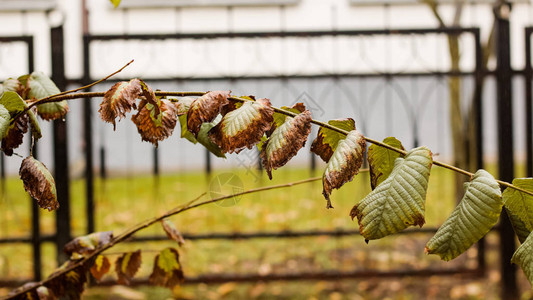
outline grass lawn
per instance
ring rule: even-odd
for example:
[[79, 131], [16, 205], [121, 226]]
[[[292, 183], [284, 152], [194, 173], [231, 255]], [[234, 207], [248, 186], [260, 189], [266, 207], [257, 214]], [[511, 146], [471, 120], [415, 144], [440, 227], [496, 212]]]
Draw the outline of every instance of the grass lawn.
[[[366, 245], [361, 236], [339, 237], [313, 237], [290, 239], [257, 239], [234, 241], [209, 240], [188, 241], [181, 251], [186, 276], [223, 273], [255, 273], [266, 274], [278, 272], [317, 271], [326, 269], [349, 270], [378, 270], [436, 268], [450, 268], [458, 265], [475, 267], [476, 249], [472, 249], [451, 263], [441, 262], [438, 257], [424, 255], [424, 245], [430, 237], [427, 233], [389, 237]], [[370, 191], [369, 173], [362, 173], [342, 188], [333, 192], [332, 198], [334, 209], [326, 210], [320, 181], [294, 187], [243, 196], [234, 203], [213, 204], [186, 212], [171, 219], [180, 231], [188, 233], [241, 232], [289, 230], [357, 229], [357, 223], [348, 216], [351, 208]], [[257, 176], [242, 170], [226, 170], [213, 172], [212, 177], [196, 172], [163, 175], [157, 180], [150, 176], [119, 177], [96, 182], [96, 222], [98, 231], [112, 230], [117, 234], [139, 222], [192, 199], [210, 189], [210, 185], [221, 173], [230, 173], [240, 178], [245, 189], [294, 181], [311, 177], [308, 169], [285, 168], [274, 172], [274, 179], [270, 182], [265, 174]], [[231, 298], [243, 298], [268, 296], [294, 298], [290, 295], [310, 296], [325, 293], [334, 299], [339, 295], [354, 293], [372, 298], [377, 285], [390, 292], [391, 283], [399, 280], [388, 279], [375, 282], [371, 280], [355, 281], [271, 283], [206, 285], [185, 286], [174, 293], [180, 297], [189, 298], [200, 295], [204, 298], [227, 296]], [[30, 234], [29, 200], [18, 178], [9, 178], [0, 205], [0, 237], [11, 237]], [[453, 173], [441, 168], [432, 168], [426, 206], [426, 226], [435, 227], [442, 223], [454, 207], [453, 186]], [[30, 245], [0, 245], [0, 271], [3, 279], [31, 277], [32, 266]], [[163, 298], [172, 296], [172, 292], [164, 289], [116, 287], [112, 289], [90, 288], [87, 294], [89, 298], [99, 299], [110, 293], [118, 293], [118, 298]], [[113, 248], [109, 254], [112, 260], [121, 252], [142, 249], [144, 262], [139, 276], [148, 276], [156, 251], [168, 246], [176, 246], [171, 242], [127, 243]], [[74, 236], [85, 234], [85, 221], [84, 182], [74, 179], [71, 188], [72, 227]], [[43, 244], [44, 257], [43, 264], [44, 274], [49, 274], [55, 267], [55, 247], [51, 244]], [[41, 210], [41, 231], [46, 234], [53, 234], [55, 225], [54, 214]], [[142, 231], [139, 235], [165, 234], [158, 224]], [[427, 286], [413, 279], [412, 285]], [[401, 281], [401, 290], [410, 285]], [[318, 170], [314, 176], [322, 175]], [[379, 297], [388, 294], [375, 294]]]

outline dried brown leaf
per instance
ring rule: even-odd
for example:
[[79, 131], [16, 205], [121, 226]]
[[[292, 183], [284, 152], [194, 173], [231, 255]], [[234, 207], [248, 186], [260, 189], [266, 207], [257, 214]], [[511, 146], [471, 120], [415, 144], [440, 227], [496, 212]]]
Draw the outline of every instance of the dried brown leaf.
[[20, 177], [23, 182], [25, 190], [30, 194], [30, 196], [37, 200], [38, 205], [42, 208], [47, 209], [50, 211], [59, 208], [59, 204], [57, 200], [57, 196], [54, 178], [52, 176], [44, 164], [31, 156], [27, 156], [22, 162], [19, 172]]
[[[85, 284], [88, 280], [87, 273], [88, 271], [85, 265], [82, 265], [62, 275], [51, 280], [43, 285], [51, 292], [50, 295], [56, 298], [67, 299], [81, 299], [81, 294], [83, 293]], [[49, 277], [54, 276], [58, 273], [69, 267], [73, 263], [72, 261], [68, 261], [65, 263], [53, 273]]]
[[12, 296], [18, 293], [23, 290], [30, 288], [38, 287], [13, 299], [22, 300], [54, 300], [58, 298], [53, 297], [49, 291], [45, 286], [39, 286], [39, 283], [35, 282], [29, 282], [18, 288], [11, 291], [8, 295], [8, 297]]
[[163, 219], [162, 221], [161, 219], [161, 224], [165, 232], [168, 237], [169, 238], [175, 241], [181, 246], [186, 243], [183, 237], [179, 231], [178, 231], [173, 222], [167, 219]]
[[207, 93], [193, 101], [187, 114], [187, 127], [190, 132], [197, 136], [201, 126], [205, 122], [209, 122], [213, 121], [220, 112], [222, 107], [228, 103], [228, 99], [227, 99], [230, 95], [230, 91], [213, 91]]
[[126, 113], [130, 112], [132, 108], [136, 109], [136, 99], [141, 95], [141, 87], [139, 79], [133, 79], [128, 82], [125, 81], [119, 82], [112, 86], [104, 95], [99, 111], [101, 119], [106, 122], [114, 124], [112, 125], [115, 130], [117, 116], [119, 121], [126, 116]]
[[117, 281], [120, 285], [121, 284], [129, 285], [132, 278], [134, 277], [140, 266], [142, 261], [141, 256], [141, 250], [137, 250], [137, 251], [124, 254], [117, 259], [115, 263], [115, 270], [118, 278]]
[[107, 231], [105, 232], [100, 232], [92, 233], [88, 235], [78, 237], [72, 240], [65, 245], [63, 250], [66, 254], [70, 255], [74, 259], [78, 259], [90, 254], [99, 248], [108, 243], [112, 240], [113, 236], [113, 231]]
[[109, 272], [111, 265], [109, 260], [106, 256], [102, 255], [98, 255], [95, 260], [93, 265], [90, 270], [90, 271], [93, 277], [98, 281], [100, 281], [103, 276], [107, 273]]
[[213, 128], [209, 132], [210, 139], [222, 149], [226, 153], [239, 152], [246, 148], [250, 149], [261, 140], [265, 132], [271, 128], [271, 124], [273, 120], [273, 111], [269, 99], [260, 99], [256, 101], [250, 101], [244, 102], [242, 106], [226, 114], [221, 121]]
[[273, 132], [262, 147], [260, 154], [263, 166], [265, 169], [270, 179], [272, 179], [272, 171], [286, 164], [291, 158], [295, 156], [300, 149], [304, 146], [311, 131], [311, 113], [307, 110], [293, 118], [291, 117], [287, 117], [282, 125], [278, 126]]
[[154, 260], [154, 265], [152, 273], [149, 278], [150, 282], [153, 284], [170, 288], [177, 286], [183, 282], [184, 278], [181, 264], [179, 260], [179, 254], [177, 250], [173, 248], [166, 248], [157, 255]]
[[3, 151], [7, 156], [11, 156], [13, 154], [13, 150], [19, 147], [23, 143], [23, 139], [24, 135], [28, 130], [28, 121], [29, 119], [27, 114], [24, 114], [17, 119], [14, 124], [10, 125], [7, 130], [6, 135], [1, 142], [1, 147]]
[[177, 108], [173, 103], [165, 99], [161, 99], [159, 108], [145, 100], [142, 100], [140, 104], [138, 113], [132, 116], [132, 121], [136, 124], [143, 141], [147, 141], [157, 146], [159, 141], [161, 141], [171, 136], [176, 125], [177, 121]]
[[344, 185], [347, 182], [352, 181], [353, 177], [358, 173], [363, 161], [366, 148], [366, 142], [363, 135], [358, 130], [351, 130], [344, 140], [339, 141], [337, 146], [326, 167], [323, 177], [323, 194], [326, 199], [328, 208], [332, 208], [329, 196], [333, 189], [337, 189]]

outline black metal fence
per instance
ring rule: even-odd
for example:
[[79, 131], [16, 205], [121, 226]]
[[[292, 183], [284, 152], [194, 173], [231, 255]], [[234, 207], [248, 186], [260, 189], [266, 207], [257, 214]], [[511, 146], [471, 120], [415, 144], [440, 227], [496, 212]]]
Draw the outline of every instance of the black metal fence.
[[[344, 87], [358, 84], [361, 88], [370, 79], [382, 80], [387, 87], [394, 87], [394, 81], [401, 79], [416, 80], [432, 78], [438, 81], [444, 81], [453, 76], [469, 79], [472, 87], [476, 92], [472, 104], [475, 108], [476, 140], [478, 146], [476, 150], [477, 168], [483, 168], [483, 122], [482, 115], [483, 107], [481, 83], [485, 76], [499, 73], [483, 70], [480, 32], [478, 28], [449, 28], [427, 29], [323, 31], [267, 32], [257, 32], [198, 34], [136, 35], [84, 35], [84, 74], [82, 79], [66, 79], [64, 71], [62, 28], [53, 28], [51, 36], [52, 40], [52, 77], [62, 90], [69, 84], [78, 84], [87, 83], [95, 79], [91, 75], [91, 45], [96, 42], [174, 40], [260, 39], [277, 38], [299, 38], [303, 39], [349, 37], [441, 35], [470, 35], [473, 41], [474, 67], [470, 70], [462, 71], [434, 70], [398, 72], [283, 74], [237, 76], [233, 75], [186, 77], [175, 76], [142, 78], [149, 81], [175, 84], [181, 88], [187, 87], [187, 83], [201, 83], [218, 81], [233, 87], [240, 83], [275, 82], [290, 89], [290, 80], [303, 80], [309, 86], [319, 81], [328, 82], [337, 87]], [[58, 261], [63, 261], [62, 246], [71, 239], [71, 219], [69, 205], [69, 176], [66, 126], [64, 121], [55, 121], [54, 126], [54, 166], [58, 195], [61, 200], [61, 206], [56, 215], [56, 233], [52, 236], [41, 236], [39, 229], [39, 219], [36, 205], [32, 204], [32, 231], [31, 236], [0, 239], [2, 246], [14, 243], [29, 243], [33, 246], [34, 272], [34, 280], [41, 280], [41, 243], [53, 241], [56, 245]], [[322, 279], [350, 278], [370, 275], [381, 276], [414, 276], [441, 275], [462, 273], [484, 275], [485, 268], [484, 243], [480, 241], [476, 268], [470, 269], [464, 267], [448, 270], [433, 270], [425, 269], [409, 271], [395, 270], [387, 272], [339, 272], [330, 270], [326, 272], [313, 273], [257, 275], [253, 274], [202, 275], [195, 278], [189, 278], [188, 282], [209, 282], [273, 280]], [[85, 156], [85, 171], [87, 232], [95, 231], [94, 152], [92, 115], [95, 111], [88, 99], [83, 104]], [[356, 230], [344, 231], [313, 231], [254, 232], [246, 233], [217, 233], [201, 235], [185, 234], [185, 238], [193, 240], [210, 239], [251, 239], [271, 237], [282, 238], [294, 238], [312, 236], [332, 236], [336, 237], [359, 234]], [[531, 106], [532, 94], [531, 38], [533, 28], [526, 28], [526, 68], [511, 73], [525, 78], [527, 154], [527, 173], [529, 177], [533, 174], [532, 150], [533, 145], [532, 114]], [[28, 59], [29, 71], [33, 71], [33, 41], [31, 37], [0, 38], [0, 43], [22, 41], [28, 44]], [[106, 177], [106, 145], [101, 145], [98, 152], [100, 156], [100, 176]], [[416, 113], [412, 115], [412, 146], [416, 146], [420, 143]], [[153, 149], [153, 172], [156, 176], [160, 170], [157, 149]], [[167, 239], [163, 236], [142, 236], [131, 241], [153, 241]], [[206, 151], [205, 160], [205, 172], [212, 172], [211, 156]], [[0, 285], [17, 285], [21, 282], [2, 279]], [[436, 228], [426, 228], [406, 232], [434, 232]], [[4, 171], [3, 156], [0, 156], [2, 183], [5, 177]], [[310, 167], [315, 168], [314, 156], [310, 156]], [[343, 93], [353, 96], [353, 92], [348, 88]], [[505, 84], [507, 78], [500, 78], [498, 84]], [[322, 103], [326, 103], [331, 98], [326, 97]], [[365, 95], [361, 97], [369, 98], [376, 95]], [[500, 118], [512, 118], [503, 114]], [[384, 98], [390, 98], [391, 94], [386, 94]]]

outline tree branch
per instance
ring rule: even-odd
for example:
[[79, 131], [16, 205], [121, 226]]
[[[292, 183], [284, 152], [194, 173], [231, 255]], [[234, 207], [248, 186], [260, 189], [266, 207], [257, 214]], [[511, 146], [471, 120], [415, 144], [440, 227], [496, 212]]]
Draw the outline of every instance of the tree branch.
[[14, 294], [8, 296], [2, 299], [13, 299], [46, 284], [47, 283], [83, 265], [93, 258], [128, 238], [139, 231], [152, 225], [164, 219], [198, 207], [217, 202], [234, 197], [276, 189], [292, 187], [298, 185], [317, 181], [323, 179], [320, 177], [315, 177], [289, 183], [257, 188], [230, 195], [218, 197], [193, 204], [206, 194], [204, 193], [187, 203], [170, 210], [160, 216], [149, 219], [136, 225], [117, 236], [107, 244], [104, 245], [82, 259], [77, 261], [68, 267], [44, 280], [37, 282], [37, 284], [25, 289], [21, 290]]

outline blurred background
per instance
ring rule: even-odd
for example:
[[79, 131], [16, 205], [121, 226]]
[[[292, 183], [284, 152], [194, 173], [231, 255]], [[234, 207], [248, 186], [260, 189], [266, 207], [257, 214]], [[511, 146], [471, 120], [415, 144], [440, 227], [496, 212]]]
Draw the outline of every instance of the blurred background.
[[[116, 10], [108, 0], [0, 0], [0, 80], [42, 70], [63, 90], [79, 87], [110, 74], [132, 59], [136, 62], [114, 77], [92, 89], [105, 92], [115, 81], [139, 77], [156, 89], [171, 91], [231, 90], [233, 95], [252, 95], [269, 98], [275, 107], [303, 102], [317, 120], [352, 117], [359, 131], [375, 140], [395, 135], [407, 149], [423, 145], [429, 147], [437, 159], [473, 171], [484, 167], [503, 180], [533, 175], [531, 92], [532, 88], [531, 43], [533, 8], [531, 1], [457, 0], [271, 0], [124, 0]], [[423, 254], [425, 244], [462, 196], [462, 183], [469, 179], [435, 167], [432, 172], [427, 200], [426, 226], [367, 244], [358, 233], [358, 225], [348, 217], [350, 209], [371, 190], [368, 173], [364, 172], [332, 195], [334, 210], [326, 210], [320, 181], [284, 190], [265, 192], [190, 211], [172, 219], [187, 241], [181, 252], [187, 283], [174, 291], [144, 286], [155, 252], [172, 244], [157, 224], [109, 253], [112, 260], [125, 251], [143, 250], [144, 264], [133, 287], [112, 286], [114, 274], [106, 275], [103, 283], [90, 286], [84, 296], [88, 299], [234, 298], [427, 299], [515, 299], [532, 297], [531, 287], [521, 272], [508, 263], [516, 242], [504, 220], [483, 241], [450, 263]], [[0, 156], [0, 292], [4, 294], [26, 281], [43, 279], [66, 258], [61, 247], [73, 237], [96, 231], [114, 230], [115, 234], [139, 222], [190, 200], [204, 192], [229, 191], [236, 185], [245, 189], [320, 176], [326, 164], [308, 151], [318, 129], [314, 127], [307, 144], [287, 166], [274, 172], [271, 182], [261, 169], [257, 149], [220, 159], [180, 137], [180, 129], [157, 147], [142, 141], [133, 123], [125, 118], [114, 127], [98, 119], [99, 98], [71, 101], [67, 119], [41, 124], [43, 135], [34, 154], [54, 172], [61, 207], [55, 214], [39, 210], [25, 192], [17, 175], [21, 158]], [[16, 151], [23, 156], [29, 154], [29, 140]]]

